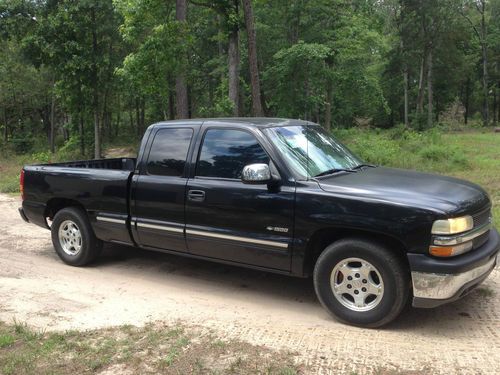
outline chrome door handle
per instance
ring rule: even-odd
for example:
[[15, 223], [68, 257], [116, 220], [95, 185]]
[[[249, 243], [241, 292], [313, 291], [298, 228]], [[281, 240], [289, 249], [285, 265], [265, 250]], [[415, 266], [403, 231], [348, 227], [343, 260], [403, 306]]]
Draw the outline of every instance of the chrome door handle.
[[205, 199], [205, 192], [201, 190], [189, 190], [188, 193], [188, 200], [196, 202], [203, 202]]

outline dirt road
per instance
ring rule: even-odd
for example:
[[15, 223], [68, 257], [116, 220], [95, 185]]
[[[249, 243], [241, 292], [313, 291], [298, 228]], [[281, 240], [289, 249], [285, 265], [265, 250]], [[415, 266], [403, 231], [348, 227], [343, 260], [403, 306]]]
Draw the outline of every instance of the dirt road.
[[432, 373], [494, 374], [500, 372], [500, 269], [495, 269], [483, 287], [457, 303], [432, 310], [409, 310], [395, 323], [383, 330], [369, 330], [345, 326], [333, 320], [321, 307], [315, 297], [311, 281], [292, 278], [119, 246], [107, 246], [101, 259], [91, 267], [75, 268], [64, 265], [54, 253], [47, 230], [24, 223], [17, 213], [18, 199], [0, 194], [0, 320], [10, 322], [14, 318], [45, 329], [91, 328], [125, 324], [140, 325], [154, 320], [177, 321], [209, 328], [222, 337], [239, 339], [273, 348], [291, 350], [300, 354], [299, 359], [305, 362], [313, 373], [371, 373], [380, 369]]

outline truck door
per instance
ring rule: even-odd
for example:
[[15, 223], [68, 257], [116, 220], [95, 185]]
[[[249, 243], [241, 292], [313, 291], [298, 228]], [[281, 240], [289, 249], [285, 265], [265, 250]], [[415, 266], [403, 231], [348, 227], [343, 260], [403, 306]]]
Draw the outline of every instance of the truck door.
[[136, 242], [142, 246], [186, 252], [186, 244], [184, 236], [185, 218], [185, 212], [184, 207], [185, 203], [187, 176], [186, 161], [194, 132], [193, 127], [169, 125], [171, 126], [158, 129], [155, 134], [151, 134], [152, 140], [145, 149], [147, 153], [141, 162], [139, 174], [135, 175], [132, 185], [131, 210], [132, 216], [132, 229], [136, 238]]
[[279, 189], [269, 190], [267, 185], [244, 185], [241, 180], [241, 173], [244, 166], [253, 163], [270, 163], [269, 156], [254, 135], [248, 130], [232, 128], [222, 128], [218, 126], [205, 129], [196, 164], [195, 176], [188, 181], [186, 208], [186, 238], [189, 252], [198, 255], [280, 270], [290, 270], [293, 230], [293, 217], [295, 186], [283, 184]]

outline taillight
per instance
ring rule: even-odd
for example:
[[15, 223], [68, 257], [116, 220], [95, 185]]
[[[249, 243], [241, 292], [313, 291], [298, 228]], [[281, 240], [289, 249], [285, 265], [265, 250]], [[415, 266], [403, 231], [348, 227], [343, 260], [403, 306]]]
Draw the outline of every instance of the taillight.
[[20, 175], [20, 191], [22, 200], [24, 200], [24, 177], [25, 173], [24, 169], [22, 169]]

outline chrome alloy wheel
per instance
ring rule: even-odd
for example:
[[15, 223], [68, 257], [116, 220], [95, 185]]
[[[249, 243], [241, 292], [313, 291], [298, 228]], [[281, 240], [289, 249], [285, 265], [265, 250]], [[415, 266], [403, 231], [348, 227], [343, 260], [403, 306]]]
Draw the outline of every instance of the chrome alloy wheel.
[[336, 299], [344, 306], [353, 311], [362, 312], [371, 310], [377, 306], [383, 298], [384, 292], [384, 284], [380, 273], [372, 264], [361, 258], [348, 258], [337, 263], [332, 272], [330, 278], [330, 283], [332, 291]]
[[58, 234], [60, 244], [62, 248], [65, 253], [71, 256], [76, 256], [80, 252], [82, 245], [82, 238], [80, 230], [74, 222], [70, 220], [65, 220], [60, 224]]

